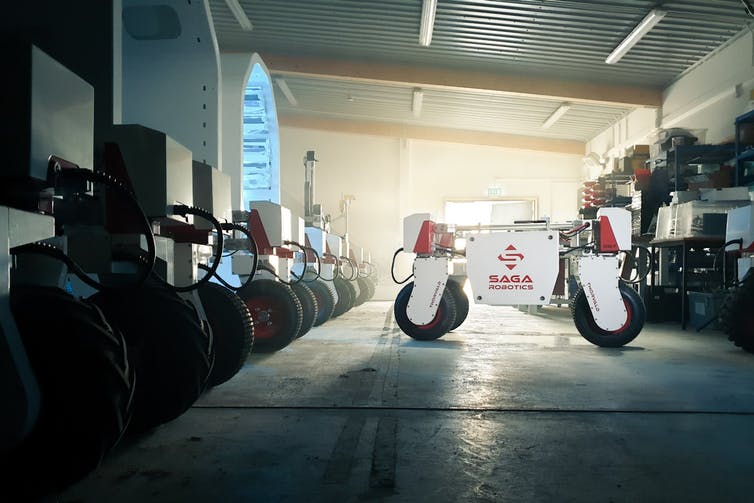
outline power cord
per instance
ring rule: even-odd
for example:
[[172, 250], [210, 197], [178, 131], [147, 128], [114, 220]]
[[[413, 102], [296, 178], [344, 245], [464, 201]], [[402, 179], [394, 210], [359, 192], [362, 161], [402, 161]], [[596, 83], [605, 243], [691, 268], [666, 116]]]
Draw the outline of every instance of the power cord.
[[400, 252], [404, 251], [404, 248], [400, 247], [402, 248], [397, 249], [392, 258], [391, 267], [391, 276], [394, 282], [398, 284], [403, 284], [407, 282], [414, 276], [413, 273], [401, 281], [397, 280], [395, 273], [395, 264], [396, 258]]
[[49, 244], [41, 243], [32, 243], [15, 247], [10, 250], [11, 254], [39, 254], [48, 256], [64, 263], [72, 273], [76, 275], [84, 283], [97, 290], [107, 290], [137, 286], [143, 283], [154, 271], [154, 266], [156, 259], [156, 247], [151, 225], [131, 190], [122, 182], [104, 173], [84, 169], [63, 159], [56, 156], [50, 156], [48, 163], [48, 182], [55, 188], [60, 187], [62, 180], [90, 182], [102, 184], [116, 192], [129, 204], [138, 216], [139, 223], [146, 238], [147, 244], [147, 257], [139, 256], [131, 258], [142, 265], [134, 282], [122, 285], [118, 287], [107, 285], [93, 279], [70, 257], [62, 251]]

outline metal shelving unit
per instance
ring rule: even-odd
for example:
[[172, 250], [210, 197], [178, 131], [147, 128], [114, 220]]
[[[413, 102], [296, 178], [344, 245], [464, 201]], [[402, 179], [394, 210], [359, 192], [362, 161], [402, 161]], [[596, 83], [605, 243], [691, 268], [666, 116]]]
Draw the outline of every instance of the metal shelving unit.
[[[677, 191], [684, 189], [686, 184], [680, 184], [681, 174], [680, 170], [682, 166], [703, 164], [720, 164], [736, 157], [736, 147], [732, 144], [724, 145], [679, 145], [668, 151], [665, 166], [669, 169], [673, 169], [675, 178], [674, 186], [674, 190]], [[655, 167], [664, 167], [661, 165]]]
[[744, 124], [750, 124], [754, 123], [754, 110], [737, 117], [735, 121], [735, 153], [736, 165], [734, 182], [734, 186], [738, 186], [743, 184], [747, 184], [754, 180], [754, 174], [747, 176], [745, 174], [745, 168], [744, 164], [747, 162], [754, 162], [754, 145], [743, 145], [741, 141], [741, 126]]

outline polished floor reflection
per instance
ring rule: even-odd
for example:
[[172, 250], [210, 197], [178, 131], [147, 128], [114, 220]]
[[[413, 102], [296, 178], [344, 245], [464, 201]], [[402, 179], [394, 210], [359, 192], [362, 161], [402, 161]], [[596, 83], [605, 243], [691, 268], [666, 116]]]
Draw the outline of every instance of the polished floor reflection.
[[392, 319], [391, 302], [369, 302], [321, 326], [279, 353], [252, 356], [237, 377], [206, 394], [188, 413], [142, 437], [127, 439], [93, 475], [57, 497], [59, 502], [324, 501], [745, 501], [754, 493], [754, 357], [739, 350], [718, 331], [682, 331], [674, 324], [649, 324], [631, 345], [617, 350], [594, 347], [578, 335], [566, 308], [548, 307], [530, 315], [509, 307], [473, 306], [465, 324], [436, 342], [417, 342], [402, 334]]

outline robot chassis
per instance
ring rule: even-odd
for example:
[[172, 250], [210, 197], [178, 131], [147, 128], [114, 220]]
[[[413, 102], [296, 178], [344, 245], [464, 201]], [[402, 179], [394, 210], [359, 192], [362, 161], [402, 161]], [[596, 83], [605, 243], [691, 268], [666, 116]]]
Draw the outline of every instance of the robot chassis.
[[[642, 330], [646, 317], [644, 304], [636, 291], [621, 280], [620, 254], [632, 249], [630, 212], [620, 208], [601, 208], [595, 220], [587, 221], [572, 229], [558, 230], [550, 227], [549, 223], [465, 228], [433, 222], [427, 213], [413, 214], [404, 219], [404, 251], [416, 253], [413, 265], [413, 280], [400, 291], [394, 303], [395, 319], [404, 333], [418, 340], [433, 340], [458, 327], [466, 318], [469, 302], [462, 287], [468, 277], [475, 303], [491, 305], [544, 305], [550, 303], [559, 271], [559, 258], [571, 254], [578, 254], [574, 259], [581, 285], [571, 300], [570, 307], [576, 328], [586, 340], [601, 347], [619, 347], [631, 342]], [[591, 230], [593, 242], [578, 247], [571, 244], [580, 233]], [[455, 237], [464, 237], [466, 241], [465, 256], [453, 248]], [[461, 254], [465, 260], [453, 260]]]
[[723, 248], [724, 253], [731, 255], [735, 258], [735, 274], [723, 297], [719, 312], [720, 327], [733, 343], [747, 352], [754, 353], [754, 312], [751, 308], [754, 301], [754, 205], [750, 204], [742, 207], [733, 209], [728, 212], [726, 227], [726, 242]]

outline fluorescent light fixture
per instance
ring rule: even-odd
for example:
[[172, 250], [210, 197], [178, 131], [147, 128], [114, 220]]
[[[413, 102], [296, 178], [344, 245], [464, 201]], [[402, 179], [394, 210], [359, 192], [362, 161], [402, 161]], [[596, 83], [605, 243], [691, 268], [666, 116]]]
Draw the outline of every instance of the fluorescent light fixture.
[[244, 10], [240, 5], [238, 0], [225, 0], [228, 7], [229, 8], [239, 24], [244, 31], [251, 31], [253, 27], [251, 22], [247, 16]]
[[434, 24], [437, 4], [437, 0], [423, 0], [422, 13], [420, 28], [419, 44], [423, 46], [429, 46], [431, 42], [432, 38]]
[[652, 9], [632, 31], [612, 52], [605, 60], [605, 63], [610, 64], [616, 63], [643, 37], [667, 14], [667, 11], [659, 9]]
[[286, 81], [282, 78], [274, 78], [275, 82], [278, 86], [281, 91], [286, 98], [290, 105], [294, 107], [298, 105], [297, 101], [295, 97], [288, 86]]
[[571, 107], [570, 103], [565, 102], [560, 105], [542, 124], [542, 129], [546, 129], [550, 127], [564, 115]]
[[412, 105], [411, 107], [414, 117], [419, 117], [421, 114], [423, 102], [423, 90], [420, 88], [413, 88]]

